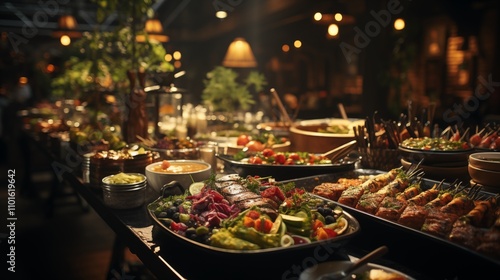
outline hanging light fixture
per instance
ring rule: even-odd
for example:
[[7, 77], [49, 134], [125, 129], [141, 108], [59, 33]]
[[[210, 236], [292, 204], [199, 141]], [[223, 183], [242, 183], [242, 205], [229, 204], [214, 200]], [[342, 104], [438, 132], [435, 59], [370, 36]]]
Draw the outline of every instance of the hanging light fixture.
[[256, 67], [257, 63], [250, 46], [244, 38], [238, 37], [232, 42], [229, 46], [222, 64], [227, 67], [242, 68], [249, 68]]
[[66, 14], [61, 16], [58, 21], [58, 28], [57, 30], [53, 32], [53, 37], [60, 38], [63, 36], [66, 36], [70, 38], [78, 38], [82, 36], [81, 32], [77, 31], [77, 22], [74, 16], [70, 14]]
[[[144, 30], [147, 34], [147, 36], [149, 40], [158, 42], [163, 43], [168, 42], [169, 39], [168, 36], [163, 33], [163, 27], [160, 21], [156, 18], [151, 18], [153, 19], [148, 19], [145, 24], [145, 28]], [[136, 36], [136, 41], [139, 42], [145, 42], [146, 40], [146, 36], [141, 34]]]

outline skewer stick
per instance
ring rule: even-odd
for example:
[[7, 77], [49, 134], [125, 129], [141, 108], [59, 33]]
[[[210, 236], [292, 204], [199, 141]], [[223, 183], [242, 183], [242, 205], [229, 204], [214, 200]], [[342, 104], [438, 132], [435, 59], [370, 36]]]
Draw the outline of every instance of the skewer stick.
[[344, 120], [348, 120], [348, 117], [346, 113], [345, 108], [343, 104], [344, 103], [338, 103], [338, 108], [342, 117]]
[[324, 157], [327, 157], [343, 150], [347, 148], [349, 148], [356, 144], [358, 142], [355, 140], [353, 140], [349, 142], [335, 148], [329, 151], [322, 154], [320, 154]]
[[289, 124], [293, 123], [292, 122], [284, 106], [275, 89], [273, 88], [270, 90], [273, 95], [273, 96], [275, 99], [281, 112], [282, 116], [287, 123]]

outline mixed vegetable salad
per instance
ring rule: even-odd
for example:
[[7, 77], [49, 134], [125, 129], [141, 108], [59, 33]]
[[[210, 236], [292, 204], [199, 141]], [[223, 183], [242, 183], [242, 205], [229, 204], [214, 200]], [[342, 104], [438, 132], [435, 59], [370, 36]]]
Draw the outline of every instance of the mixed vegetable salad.
[[255, 153], [246, 153], [243, 151], [238, 152], [233, 156], [234, 160], [244, 163], [257, 164], [285, 165], [311, 165], [328, 164], [332, 164], [332, 161], [328, 158], [321, 155], [307, 152], [296, 151], [296, 152], [291, 151], [289, 152], [275, 152], [272, 148], [267, 148], [263, 150]]
[[401, 146], [405, 148], [425, 150], [440, 151], [454, 151], [467, 150], [472, 148], [466, 141], [456, 140], [451, 140], [440, 138], [420, 137], [422, 138], [410, 138], [406, 139], [401, 142]]
[[236, 184], [245, 186], [247, 190], [267, 199], [274, 201], [277, 206], [275, 210], [254, 205], [247, 209], [243, 209], [237, 205], [229, 203], [227, 197], [217, 190], [214, 178], [207, 180], [199, 192], [194, 194], [187, 192], [182, 195], [164, 197], [149, 205], [149, 209], [162, 224], [175, 233], [201, 243], [216, 247], [237, 250], [253, 250], [269, 248], [286, 247], [298, 244], [309, 243], [313, 241], [330, 239], [346, 233], [349, 223], [342, 209], [336, 203], [322, 199], [307, 192], [300, 188], [296, 188], [293, 183], [284, 184], [275, 182], [272, 178], [265, 178], [249, 176], [245, 178], [239, 178]]

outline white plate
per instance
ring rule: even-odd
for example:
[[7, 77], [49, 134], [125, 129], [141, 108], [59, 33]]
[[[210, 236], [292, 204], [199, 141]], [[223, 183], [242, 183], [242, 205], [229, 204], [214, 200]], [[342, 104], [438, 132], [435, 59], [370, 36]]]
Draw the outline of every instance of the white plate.
[[[346, 269], [351, 262], [349, 261], [332, 261], [330, 262], [325, 262], [306, 269], [300, 274], [299, 280], [316, 280], [325, 275], [329, 273]], [[404, 277], [408, 280], [416, 280], [410, 276], [396, 270], [387, 267], [372, 263], [368, 263], [368, 264], [362, 267], [355, 271], [355, 275], [369, 271], [373, 269], [378, 269], [384, 272], [389, 273], [395, 273], [399, 275]]]

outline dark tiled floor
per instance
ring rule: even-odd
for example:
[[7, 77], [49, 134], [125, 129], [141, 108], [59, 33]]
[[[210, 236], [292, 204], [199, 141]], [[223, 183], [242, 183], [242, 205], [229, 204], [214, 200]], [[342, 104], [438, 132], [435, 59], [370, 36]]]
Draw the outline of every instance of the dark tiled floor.
[[[114, 270], [112, 274], [108, 274], [115, 234], [92, 208], [83, 208], [74, 195], [60, 196], [55, 200], [52, 215], [48, 217], [48, 199], [51, 188], [52, 175], [48, 169], [49, 165], [43, 157], [32, 147], [23, 147], [32, 153], [33, 163], [30, 172], [26, 172], [16, 144], [6, 145], [8, 153], [2, 155], [2, 161], [0, 165], [0, 182], [6, 182], [8, 169], [16, 169], [16, 186], [15, 213], [16, 219], [15, 237], [16, 273], [7, 273], [5, 277], [0, 276], [0, 279], [128, 279], [153, 279], [137, 257], [125, 249], [125, 262], [120, 271]], [[7, 202], [7, 184], [2, 183], [0, 194], [1, 220], [6, 224]], [[0, 231], [2, 260], [8, 252], [6, 238], [8, 234], [6, 227], [2, 226]], [[32, 188], [36, 194], [26, 192], [26, 186], [22, 186], [29, 177], [33, 183]], [[63, 184], [62, 190], [66, 193], [72, 191], [70, 186]], [[3, 262], [1, 275], [7, 272], [7, 265]]]

